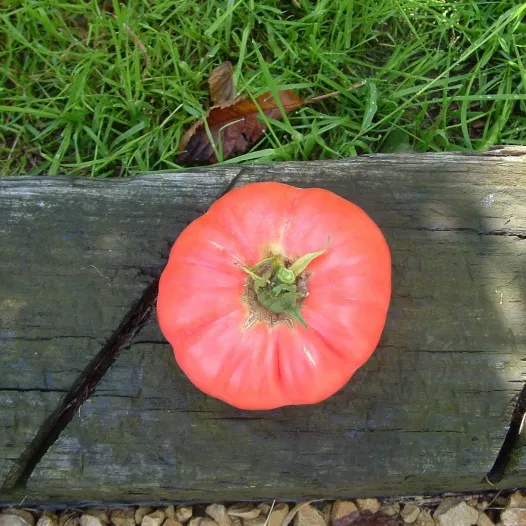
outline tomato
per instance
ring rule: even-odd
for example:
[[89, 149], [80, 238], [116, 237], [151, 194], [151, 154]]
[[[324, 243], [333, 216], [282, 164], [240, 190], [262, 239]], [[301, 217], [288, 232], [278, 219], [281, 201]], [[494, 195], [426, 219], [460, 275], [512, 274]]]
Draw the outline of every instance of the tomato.
[[357, 369], [366, 362], [377, 346], [385, 323], [391, 292], [391, 268], [389, 248], [379, 228], [362, 209], [331, 192], [321, 189], [301, 189], [275, 182], [249, 184], [228, 193], [212, 205], [208, 212], [190, 224], [176, 240], [160, 282], [157, 310], [161, 330], [173, 348], [178, 364], [197, 388], [238, 408], [263, 410], [288, 405], [316, 403], [327, 398], [345, 385]]

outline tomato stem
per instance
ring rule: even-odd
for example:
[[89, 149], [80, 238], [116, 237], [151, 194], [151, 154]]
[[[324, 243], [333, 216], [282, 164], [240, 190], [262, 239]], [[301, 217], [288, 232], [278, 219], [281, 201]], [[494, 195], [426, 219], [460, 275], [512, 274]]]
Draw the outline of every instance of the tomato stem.
[[328, 249], [330, 242], [330, 236], [327, 243], [322, 250], [301, 256], [288, 267], [283, 257], [276, 255], [265, 258], [253, 267], [242, 267], [252, 280], [255, 293], [260, 304], [275, 314], [286, 313], [306, 328], [308, 327], [301, 313], [298, 302], [307, 296], [306, 292], [298, 290], [298, 280], [313, 260], [321, 255]]

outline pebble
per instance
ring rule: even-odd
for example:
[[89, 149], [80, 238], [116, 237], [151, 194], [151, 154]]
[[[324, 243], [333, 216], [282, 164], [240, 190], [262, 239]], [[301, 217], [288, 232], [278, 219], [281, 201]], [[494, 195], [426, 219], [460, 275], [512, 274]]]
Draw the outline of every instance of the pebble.
[[346, 500], [339, 500], [334, 503], [332, 510], [331, 521], [330, 521], [332, 526], [347, 526], [351, 524], [358, 518], [360, 514], [356, 505], [352, 501]]
[[85, 514], [83, 514], [80, 518], [80, 522], [81, 526], [103, 526], [103, 524], [99, 518], [91, 515]]
[[73, 512], [69, 511], [71, 512], [66, 512], [59, 517], [59, 526], [79, 526], [80, 524], [79, 517], [77, 513], [78, 512]]
[[100, 520], [102, 524], [106, 525], [110, 524], [110, 520], [108, 512], [104, 510], [97, 508], [89, 508], [85, 510], [86, 515], [90, 515], [96, 517]]
[[235, 504], [229, 507], [227, 511], [228, 515], [235, 517], [238, 517], [244, 519], [253, 519], [257, 517], [261, 514], [261, 510], [249, 504], [239, 503], [240, 504]]
[[479, 510], [478, 514], [478, 518], [476, 524], [476, 526], [495, 526], [494, 522], [483, 512]]
[[12, 514], [0, 514], [0, 526], [31, 526], [24, 518], [18, 515]]
[[66, 524], [70, 524], [71, 525], [76, 524], [77, 517], [77, 513], [73, 511], [64, 511], [66, 512], [62, 513], [58, 519], [58, 526], [66, 526]]
[[25, 522], [31, 526], [35, 526], [35, 519], [31, 512], [28, 511], [28, 510], [16, 508], [6, 508], [2, 510], [2, 514], [11, 515], [15, 515], [21, 517]]
[[399, 515], [400, 511], [400, 505], [399, 503], [395, 503], [393, 504], [389, 504], [381, 508], [381, 513], [386, 516], [391, 517], [393, 517]]
[[135, 513], [133, 509], [115, 509], [110, 512], [110, 520], [113, 526], [135, 526]]
[[189, 526], [218, 526], [217, 522], [212, 519], [208, 517], [195, 517], [197, 518], [192, 518], [189, 523]]
[[267, 519], [265, 516], [261, 515], [257, 517], [252, 519], [243, 519], [242, 522], [243, 526], [265, 526]]
[[356, 499], [356, 503], [359, 511], [362, 513], [375, 514], [380, 508], [380, 504], [378, 499], [373, 498], [368, 498], [364, 499]]
[[188, 521], [192, 518], [193, 511], [193, 507], [191, 506], [177, 506], [175, 510], [175, 519], [182, 523], [186, 523]]
[[175, 509], [173, 505], [168, 505], [164, 510], [165, 516], [170, 519], [175, 519]]
[[478, 511], [472, 507], [468, 506], [466, 503], [455, 498], [445, 498], [438, 507], [433, 515], [437, 526], [473, 526], [476, 522], [478, 518]]
[[142, 524], [143, 517], [153, 512], [153, 508], [145, 507], [138, 507], [134, 515], [136, 524], [138, 525]]
[[401, 512], [401, 515], [405, 523], [410, 524], [415, 523], [417, 519], [420, 514], [420, 509], [417, 505], [413, 503], [408, 503], [410, 504], [406, 504]]
[[526, 508], [526, 497], [522, 495], [520, 491], [517, 491], [511, 495], [508, 505], [508, 508], [501, 513], [501, 520], [504, 526], [526, 526], [526, 509], [512, 509], [515, 508]]
[[268, 515], [269, 512], [272, 506], [270, 504], [266, 503], [261, 503], [257, 505], [257, 508], [261, 510], [261, 511], [264, 515]]
[[285, 518], [289, 512], [289, 505], [282, 503], [280, 503], [275, 505], [271, 512], [267, 526], [281, 526]]
[[294, 526], [326, 526], [323, 516], [320, 511], [309, 505], [307, 505], [299, 509], [294, 518]]
[[435, 522], [430, 513], [426, 510], [421, 510], [421, 511], [416, 521], [415, 525], [418, 526], [435, 526]]
[[[37, 523], [37, 526], [58, 526], [58, 516], [53, 512], [49, 512], [47, 511], [42, 514]], [[136, 525], [132, 525], [130, 526], [134, 526]]]
[[231, 526], [231, 519], [229, 515], [225, 506], [221, 504], [212, 504], [207, 506], [205, 511], [210, 517], [216, 521], [219, 526]]
[[163, 510], [158, 510], [154, 512], [149, 514], [148, 514], [143, 517], [141, 522], [141, 526], [161, 526], [165, 519], [165, 514]]
[[182, 526], [182, 524], [178, 521], [172, 518], [168, 518], [170, 517], [166, 518], [163, 524], [163, 526]]

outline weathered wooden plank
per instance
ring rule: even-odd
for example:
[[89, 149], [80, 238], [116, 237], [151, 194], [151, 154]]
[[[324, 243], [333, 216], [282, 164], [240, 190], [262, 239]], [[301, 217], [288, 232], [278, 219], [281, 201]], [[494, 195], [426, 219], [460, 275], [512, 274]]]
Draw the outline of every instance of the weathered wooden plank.
[[[383, 494], [481, 488], [505, 436], [515, 397], [522, 387], [526, 338], [524, 323], [526, 228], [526, 157], [494, 154], [476, 156], [446, 154], [378, 156], [332, 163], [298, 163], [243, 168], [237, 184], [258, 180], [279, 180], [300, 186], [323, 186], [361, 205], [381, 225], [393, 251], [394, 291], [388, 324], [377, 353], [342, 391], [322, 405], [253, 413], [234, 410], [197, 392], [175, 366], [171, 352], [153, 323], [121, 357], [93, 396], [39, 464], [28, 484], [27, 493], [36, 501], [48, 498], [65, 501], [249, 498]], [[140, 177], [125, 183], [137, 196], [119, 211], [129, 216], [140, 207], [144, 224], [138, 238], [173, 239], [177, 232], [166, 218], [178, 213], [181, 201], [168, 205], [180, 186], [196, 185], [198, 193], [216, 180], [215, 194], [240, 171], [215, 168], [204, 174], [176, 174]], [[111, 199], [119, 183], [82, 181], [86, 188], [96, 188], [108, 207], [107, 224], [114, 224]], [[155, 251], [147, 246], [151, 271], [160, 269], [168, 247]], [[23, 189], [27, 180], [9, 181]], [[109, 266], [103, 254], [97, 268]]]
[[[226, 171], [217, 177], [180, 178], [172, 187], [169, 196], [155, 188], [148, 193], [148, 183], [139, 186], [124, 180], [104, 181], [61, 178], [3, 178], [0, 184], [0, 480], [4, 479], [14, 460], [19, 456], [57, 402], [116, 327], [131, 304], [159, 271], [169, 247], [182, 228], [206, 209], [234, 174]], [[147, 203], [155, 205], [156, 213], [144, 205], [143, 195], [148, 195]]]

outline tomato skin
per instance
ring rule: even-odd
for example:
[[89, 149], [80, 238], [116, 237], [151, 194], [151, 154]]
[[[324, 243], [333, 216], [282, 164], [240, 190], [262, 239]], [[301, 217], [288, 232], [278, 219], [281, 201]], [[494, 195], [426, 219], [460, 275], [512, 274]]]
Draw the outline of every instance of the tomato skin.
[[[157, 313], [162, 332], [172, 346], [179, 366], [200, 390], [238, 408], [257, 410], [320, 402], [343, 387], [359, 367], [365, 363], [376, 348], [385, 323], [391, 294], [391, 264], [389, 248], [380, 230], [362, 209], [331, 192], [320, 189], [301, 189], [277, 182], [249, 184], [231, 191], [212, 205], [208, 212], [190, 224], [176, 240], [160, 280]], [[300, 309], [308, 328], [294, 322], [294, 329], [282, 322], [271, 327], [262, 321], [244, 329], [250, 309], [242, 298], [247, 277], [241, 265], [253, 266], [269, 255], [269, 247], [294, 260], [303, 255], [324, 248], [330, 235], [329, 249], [308, 266], [308, 294]]]

